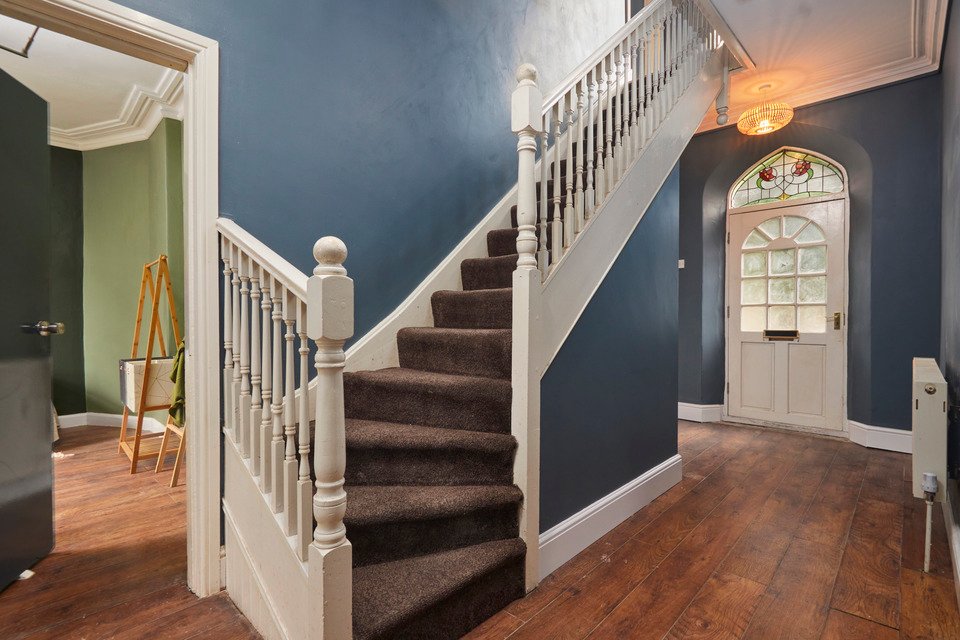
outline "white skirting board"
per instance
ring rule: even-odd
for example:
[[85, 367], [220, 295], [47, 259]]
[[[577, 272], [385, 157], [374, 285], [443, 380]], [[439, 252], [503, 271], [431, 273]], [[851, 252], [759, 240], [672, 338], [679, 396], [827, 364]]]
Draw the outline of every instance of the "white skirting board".
[[849, 439], [853, 442], [866, 447], [905, 453], [912, 453], [912, 431], [868, 425], [854, 421], [848, 420]]
[[706, 405], [678, 402], [678, 419], [682, 420], [705, 423], [706, 422], [717, 422], [721, 421], [723, 412], [723, 405], [717, 404]]
[[544, 578], [640, 509], [682, 480], [682, 461], [680, 455], [674, 455], [640, 476], [543, 533], [539, 536], [540, 564], [540, 579]]
[[[88, 426], [120, 427], [123, 415], [91, 412], [63, 415], [59, 415], [59, 428], [64, 429]], [[164, 429], [164, 424], [152, 417], [144, 417], [142, 431], [148, 433], [161, 433]], [[136, 416], [132, 415], [128, 418], [128, 430], [136, 428]]]

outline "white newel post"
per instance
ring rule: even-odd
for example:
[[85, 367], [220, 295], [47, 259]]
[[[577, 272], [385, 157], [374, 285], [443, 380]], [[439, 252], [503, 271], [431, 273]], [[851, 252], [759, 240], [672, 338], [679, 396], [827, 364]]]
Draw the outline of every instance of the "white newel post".
[[[542, 278], [537, 263], [535, 170], [536, 137], [539, 133], [543, 98], [536, 83], [537, 73], [533, 65], [523, 64], [516, 73], [518, 84], [512, 96], [512, 129], [518, 136], [518, 265], [513, 275], [512, 432], [518, 443], [514, 466], [514, 481], [525, 495], [520, 514], [520, 536], [526, 543], [525, 580], [527, 592], [539, 583], [539, 456], [540, 372], [531, 364], [536, 361], [536, 328], [540, 321]], [[560, 238], [553, 237], [555, 247]], [[545, 149], [542, 161], [547, 162]], [[545, 232], [540, 237], [545, 240]]]
[[317, 376], [313, 462], [316, 479], [313, 501], [313, 514], [316, 524], [309, 550], [310, 637], [316, 640], [347, 640], [352, 637], [352, 551], [343, 522], [347, 497], [343, 486], [346, 462], [343, 372], [345, 357], [343, 346], [354, 330], [354, 306], [353, 283], [342, 264], [348, 254], [342, 240], [328, 236], [317, 241], [312, 252], [318, 263], [307, 284], [307, 334], [318, 346], [315, 361]]

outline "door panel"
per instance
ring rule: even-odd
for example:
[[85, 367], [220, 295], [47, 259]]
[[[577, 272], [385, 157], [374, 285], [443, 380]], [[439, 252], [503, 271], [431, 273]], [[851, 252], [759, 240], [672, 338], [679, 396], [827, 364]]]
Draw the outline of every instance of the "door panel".
[[49, 203], [50, 175], [46, 103], [0, 70], [0, 253], [4, 278], [4, 299], [10, 303], [0, 304], [0, 404], [3, 418], [0, 424], [0, 590], [53, 549], [52, 461], [51, 456], [52, 425], [50, 378], [49, 338], [22, 332], [21, 326], [49, 319], [50, 212]]
[[[727, 254], [728, 346], [728, 416], [758, 421], [833, 430], [843, 429], [844, 323], [834, 328], [833, 313], [843, 313], [846, 295], [845, 232], [845, 200], [834, 200], [750, 210], [741, 214], [732, 209], [729, 216], [730, 241]], [[798, 332], [791, 340], [773, 341], [764, 330], [785, 330]]]

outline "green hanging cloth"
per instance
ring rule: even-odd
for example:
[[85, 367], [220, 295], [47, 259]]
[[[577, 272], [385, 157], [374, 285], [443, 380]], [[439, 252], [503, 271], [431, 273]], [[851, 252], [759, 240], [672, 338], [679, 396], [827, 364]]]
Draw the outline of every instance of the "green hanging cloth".
[[176, 425], [182, 427], [185, 420], [185, 342], [181, 341], [174, 359], [173, 367], [171, 372], [170, 379], [174, 383], [174, 387], [170, 402], [169, 414]]

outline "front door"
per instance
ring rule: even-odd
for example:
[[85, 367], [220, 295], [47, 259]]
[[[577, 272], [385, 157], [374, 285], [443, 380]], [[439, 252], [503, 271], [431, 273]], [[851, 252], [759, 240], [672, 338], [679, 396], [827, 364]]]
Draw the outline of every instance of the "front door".
[[845, 200], [837, 199], [742, 212], [730, 211], [727, 262], [727, 297], [729, 308], [727, 339], [728, 369], [728, 415], [731, 419], [835, 431], [843, 430], [845, 305]]
[[0, 70], [0, 246], [0, 264], [3, 274], [4, 303], [0, 304], [0, 446], [0, 590], [52, 550], [53, 539], [52, 464], [51, 457], [52, 427], [49, 331], [35, 327], [38, 321], [49, 320], [49, 280], [51, 221], [49, 205], [50, 173], [50, 154], [47, 142], [47, 103]]

